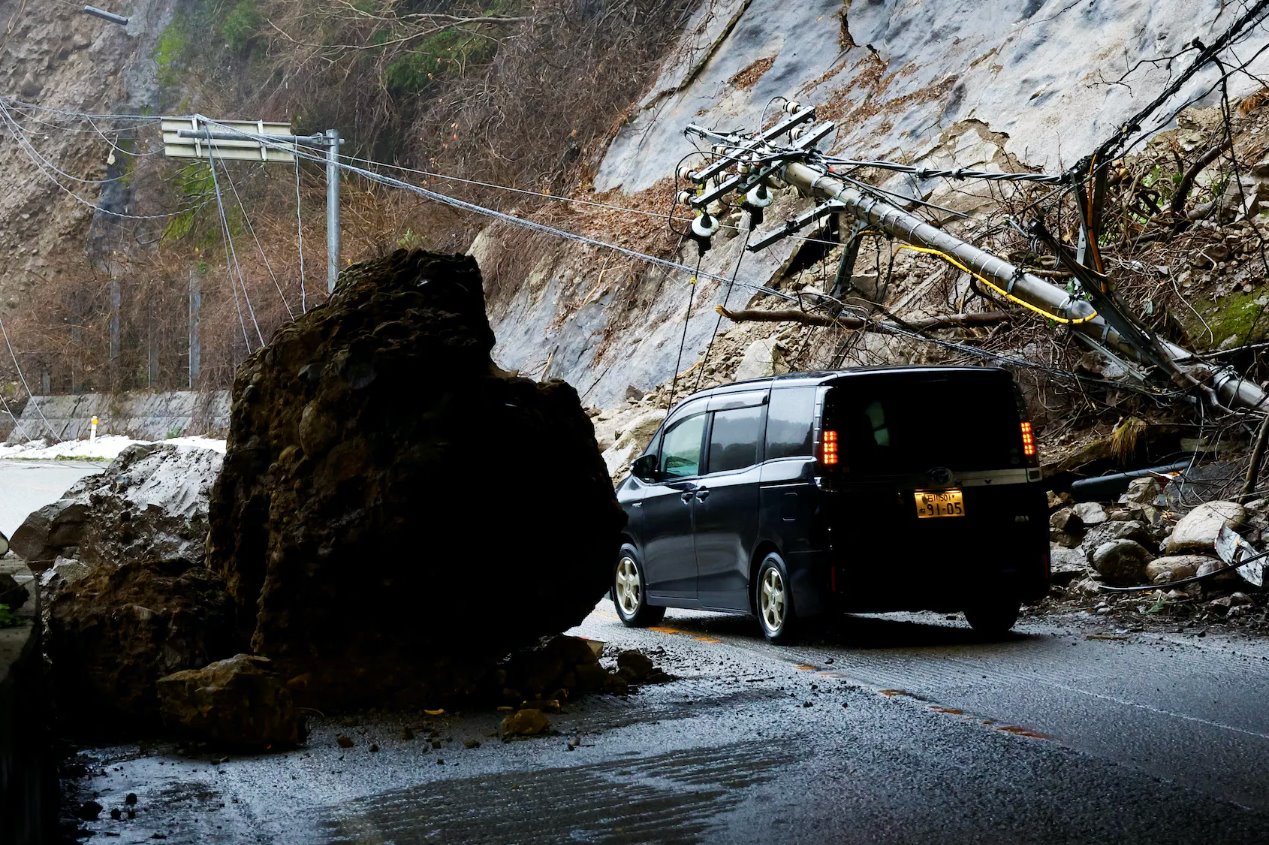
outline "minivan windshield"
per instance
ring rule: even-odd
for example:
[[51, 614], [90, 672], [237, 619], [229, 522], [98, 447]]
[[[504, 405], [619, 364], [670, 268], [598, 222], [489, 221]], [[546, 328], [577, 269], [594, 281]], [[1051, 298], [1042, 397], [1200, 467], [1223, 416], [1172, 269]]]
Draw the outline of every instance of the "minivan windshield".
[[1008, 374], [991, 370], [960, 372], [880, 373], [851, 377], [831, 386], [825, 399], [824, 429], [837, 431], [840, 444], [840, 469], [852, 475], [883, 475], [922, 472], [941, 466], [958, 472], [1023, 467], [1017, 400]]

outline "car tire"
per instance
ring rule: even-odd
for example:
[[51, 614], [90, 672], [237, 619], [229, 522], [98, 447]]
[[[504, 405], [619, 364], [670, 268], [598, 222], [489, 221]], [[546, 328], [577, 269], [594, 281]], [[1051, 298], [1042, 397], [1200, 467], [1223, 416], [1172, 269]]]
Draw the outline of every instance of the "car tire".
[[661, 621], [665, 614], [665, 607], [650, 606], [646, 600], [645, 581], [642, 568], [636, 551], [630, 546], [623, 546], [614, 570], [613, 583], [611, 595], [618, 616], [625, 626], [635, 628], [654, 625]]
[[754, 607], [761, 630], [768, 641], [778, 645], [789, 644], [795, 640], [798, 627], [798, 621], [794, 611], [790, 582], [786, 566], [779, 555], [773, 552], [766, 555], [758, 569], [754, 589]]
[[1016, 622], [1020, 611], [1021, 603], [1016, 596], [1005, 594], [998, 594], [984, 597], [963, 610], [966, 620], [975, 632], [985, 637], [994, 639], [1002, 637], [1010, 631]]

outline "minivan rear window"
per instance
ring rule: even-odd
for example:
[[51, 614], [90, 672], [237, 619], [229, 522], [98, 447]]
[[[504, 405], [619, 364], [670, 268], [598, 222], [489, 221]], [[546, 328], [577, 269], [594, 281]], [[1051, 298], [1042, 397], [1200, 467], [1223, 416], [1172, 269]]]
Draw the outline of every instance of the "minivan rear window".
[[790, 457], [809, 457], [812, 453], [812, 426], [816, 393], [816, 386], [802, 386], [791, 388], [774, 388], [771, 392], [768, 409], [768, 420], [766, 428], [766, 460]]
[[830, 389], [825, 399], [824, 428], [838, 431], [842, 469], [852, 474], [889, 474], [927, 471], [938, 466], [963, 471], [1024, 467], [1017, 404], [1012, 385], [1005, 373], [918, 374], [905, 377], [860, 377], [845, 380]]

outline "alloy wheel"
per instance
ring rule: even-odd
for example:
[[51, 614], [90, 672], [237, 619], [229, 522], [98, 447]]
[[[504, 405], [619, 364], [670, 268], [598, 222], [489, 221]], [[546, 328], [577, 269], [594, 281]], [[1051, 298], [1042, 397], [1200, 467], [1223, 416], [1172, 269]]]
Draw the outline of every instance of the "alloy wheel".
[[615, 578], [615, 594], [618, 606], [623, 616], [631, 617], [639, 610], [641, 599], [640, 580], [637, 565], [633, 559], [627, 555], [623, 555], [618, 563]]
[[780, 571], [776, 567], [772, 566], [766, 569], [761, 580], [759, 595], [759, 610], [764, 625], [769, 632], [780, 632], [785, 620], [786, 604], [785, 585]]

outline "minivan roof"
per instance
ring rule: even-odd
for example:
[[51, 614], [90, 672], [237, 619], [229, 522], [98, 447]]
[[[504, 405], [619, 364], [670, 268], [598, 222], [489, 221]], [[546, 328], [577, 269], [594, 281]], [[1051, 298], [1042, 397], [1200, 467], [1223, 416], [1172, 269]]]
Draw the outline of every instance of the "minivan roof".
[[1008, 373], [1003, 368], [993, 367], [955, 365], [942, 366], [938, 365], [890, 365], [892, 366], [858, 367], [845, 369], [789, 373], [731, 383], [710, 388], [692, 394], [693, 397], [749, 389], [767, 384], [778, 385], [802, 384], [802, 383], [819, 385], [843, 378], [875, 374], [892, 373], [917, 374], [928, 373], [932, 374], [961, 373]]

